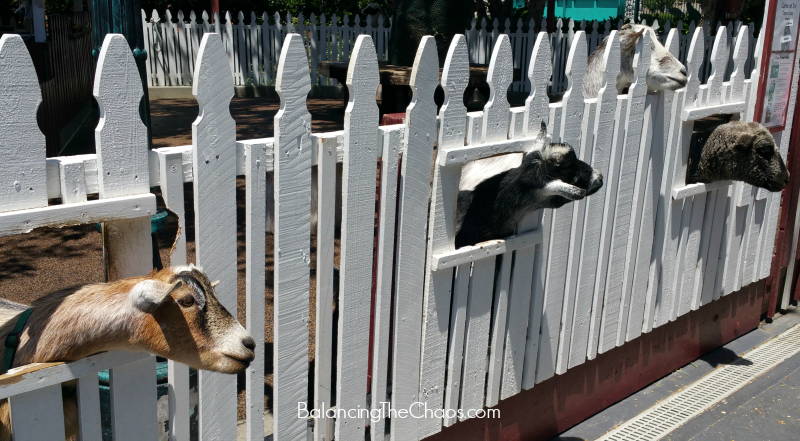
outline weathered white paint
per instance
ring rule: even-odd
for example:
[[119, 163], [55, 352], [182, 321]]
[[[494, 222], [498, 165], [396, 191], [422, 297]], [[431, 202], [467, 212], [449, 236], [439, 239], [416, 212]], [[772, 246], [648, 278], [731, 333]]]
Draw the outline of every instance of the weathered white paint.
[[275, 379], [273, 419], [276, 438], [299, 439], [305, 435], [307, 423], [297, 416], [297, 403], [307, 401], [308, 299], [309, 294], [311, 186], [311, 118], [305, 104], [310, 87], [306, 55], [300, 35], [288, 33], [284, 42], [277, 73], [276, 88], [281, 98], [281, 107], [275, 118], [275, 227], [275, 307], [274, 318], [275, 328], [274, 371]]
[[[608, 266], [604, 304], [597, 352], [603, 353], [615, 347], [620, 329], [620, 317], [628, 312], [624, 296], [624, 281], [633, 275], [629, 270], [630, 264], [635, 264], [635, 260], [631, 260], [629, 242], [632, 244], [636, 235], [632, 235], [635, 225], [633, 199], [640, 153], [649, 156], [649, 148], [640, 149], [642, 126], [644, 121], [646, 96], [646, 75], [650, 60], [650, 33], [645, 33], [639, 40], [637, 54], [634, 58], [634, 79], [628, 91], [623, 150], [618, 170], [618, 184], [614, 222]], [[648, 162], [642, 161], [642, 166]]]
[[[545, 295], [536, 379], [537, 384], [555, 375], [560, 334], [568, 265], [570, 241], [570, 234], [572, 227], [574, 204], [569, 204], [553, 211], [547, 262], [547, 273], [545, 281]], [[555, 110], [556, 118], [552, 120], [553, 140], [568, 143], [579, 153], [581, 138], [581, 128], [584, 118], [584, 102], [582, 94], [583, 77], [586, 71], [583, 53], [587, 52], [584, 32], [578, 31], [570, 49], [567, 65], [569, 87], [562, 100], [560, 109]], [[567, 115], [570, 119], [570, 124], [566, 123]]]
[[101, 414], [101, 410], [99, 392], [99, 379], [97, 374], [94, 372], [78, 379], [76, 388], [78, 405], [79, 423], [79, 435], [81, 440], [98, 439], [102, 439]]
[[45, 166], [45, 138], [37, 125], [37, 109], [42, 100], [36, 73], [25, 43], [19, 35], [6, 34], [0, 37], [0, 87], [4, 93], [0, 94], [0, 109], [3, 109], [1, 119], [4, 132], [8, 134], [0, 139], [0, 151], [3, 155], [3, 159], [0, 163], [0, 212], [42, 207], [47, 205]]
[[13, 396], [10, 400], [13, 437], [14, 441], [32, 441], [64, 439], [64, 425], [61, 385], [51, 385]]
[[[350, 100], [345, 112], [344, 134], [343, 204], [339, 298], [339, 340], [337, 348], [337, 406], [346, 409], [363, 408], [366, 404], [366, 392], [372, 275], [376, 161], [378, 141], [378, 109], [375, 96], [379, 81], [377, 59], [371, 37], [361, 35], [355, 43], [346, 81]], [[348, 417], [336, 419], [335, 439], [364, 439], [364, 419]], [[405, 392], [416, 393], [416, 387], [408, 384]]]
[[[181, 152], [157, 151], [159, 165], [158, 172], [162, 196], [166, 207], [178, 217], [178, 232], [173, 245], [169, 263], [173, 266], [187, 264], [186, 247], [186, 225], [184, 204], [183, 173], [182, 163], [184, 154]], [[169, 359], [168, 364], [168, 379], [169, 383], [168, 398], [170, 416], [169, 433], [170, 441], [178, 441], [188, 439], [189, 435], [189, 366]]]
[[[336, 170], [337, 144], [341, 144], [341, 135], [324, 136], [320, 135], [312, 136], [313, 145], [317, 145], [318, 171], [317, 190], [319, 195], [318, 201], [316, 288], [315, 359], [315, 372], [314, 395], [317, 409], [329, 408], [331, 404], [331, 388], [333, 349], [332, 333], [333, 327], [332, 314], [334, 303], [333, 295], [334, 253], [334, 212]], [[314, 434], [315, 441], [323, 441], [330, 440], [334, 432], [333, 420], [324, 415], [315, 421]]]
[[[397, 185], [399, 173], [399, 159], [401, 154], [404, 125], [380, 127], [381, 159], [381, 184], [376, 271], [374, 312], [374, 333], [372, 358], [371, 409], [383, 408], [383, 403], [388, 402], [387, 391], [389, 368], [391, 304], [392, 300], [395, 228], [397, 197]], [[377, 420], [370, 420], [371, 438], [374, 441], [384, 441], [386, 420], [382, 417]]]
[[[193, 82], [193, 94], [199, 103], [199, 115], [192, 127], [194, 194], [196, 253], [197, 264], [203, 267], [210, 279], [220, 281], [215, 290], [220, 303], [236, 317], [236, 235], [235, 168], [236, 160], [235, 123], [230, 115], [229, 106], [233, 93], [233, 83], [223, 45], [219, 35], [209, 34], [204, 35], [199, 51]], [[234, 377], [209, 371], [199, 371], [198, 375], [199, 389], [199, 427], [201, 440], [222, 439], [232, 438], [236, 432], [236, 381]]]
[[[416, 54], [409, 84], [413, 92], [412, 101], [406, 111], [403, 155], [400, 176], [396, 265], [396, 277], [395, 346], [393, 371], [396, 375], [394, 383], [393, 403], [400, 408], [411, 408], [414, 401], [423, 402], [435, 408], [440, 408], [445, 397], [441, 382], [426, 383], [427, 378], [420, 376], [422, 316], [424, 302], [425, 269], [419, 266], [425, 259], [428, 204], [431, 192], [430, 182], [433, 147], [437, 139], [437, 109], [433, 96], [439, 81], [438, 58], [434, 37], [426, 36], [421, 41]], [[441, 418], [397, 419], [397, 425], [392, 422], [392, 439], [418, 439], [437, 432], [441, 429]], [[432, 319], [445, 320], [446, 313]], [[418, 384], [418, 392], [413, 391], [413, 384]]]
[[[486, 381], [488, 346], [490, 330], [496, 256], [474, 261], [470, 285], [466, 321], [462, 387], [460, 409], [482, 409], [485, 403], [484, 396]], [[468, 416], [464, 413], [459, 420], [463, 421]]]
[[592, 310], [598, 311], [603, 300], [595, 290], [596, 279], [601, 247], [601, 238], [606, 236], [605, 231], [612, 227], [606, 220], [610, 214], [604, 215], [607, 198], [611, 188], [611, 158], [617, 98], [615, 79], [619, 71], [620, 60], [619, 37], [613, 30], [606, 44], [606, 49], [603, 55], [606, 68], [605, 85], [599, 90], [594, 120], [589, 122], [595, 134], [590, 165], [603, 174], [605, 187], [587, 200], [580, 254], [581, 260], [579, 268], [572, 328], [572, 338], [570, 346], [569, 368], [585, 362], [588, 347], [590, 324], [595, 316], [599, 319], [599, 313], [593, 315]]
[[141, 360], [110, 369], [109, 378], [111, 409], [112, 435], [114, 440], [129, 441], [148, 439], [156, 439], [158, 434], [156, 372], [156, 357], [152, 355]]
[[265, 244], [266, 189], [267, 147], [264, 143], [245, 144], [245, 151], [247, 167], [246, 196], [246, 288], [246, 327], [255, 342], [256, 358], [245, 372], [245, 378], [247, 391], [246, 398], [247, 441], [263, 440], [264, 430], [264, 399], [263, 395], [265, 364], [264, 342], [265, 324], [265, 278], [264, 261], [266, 252]]
[[490, 348], [487, 372], [486, 400], [485, 405], [489, 407], [495, 407], [499, 401], [504, 357], [504, 347], [508, 314], [513, 252], [507, 252], [498, 258], [499, 270], [495, 278], [491, 333], [489, 341]]
[[[568, 125], [562, 125], [562, 139], [573, 147], [578, 158], [586, 162], [591, 161], [593, 138], [589, 125], [594, 123], [595, 117], [596, 101], [585, 103], [583, 95], [583, 79], [587, 70], [587, 66], [582, 55], [586, 48], [585, 34], [580, 30], [576, 35], [567, 62], [567, 74], [570, 80], [570, 86], [563, 98], [565, 115], [571, 119], [572, 123]], [[564, 287], [561, 323], [556, 360], [555, 373], [560, 374], [567, 370], [569, 361], [569, 351], [571, 339], [576, 292], [586, 205], [586, 200], [580, 200], [567, 205], [572, 209], [572, 218], [568, 221], [569, 235]], [[562, 207], [560, 217], [567, 211]], [[556, 224], [555, 233], [562, 225]], [[567, 118], [562, 118], [562, 124], [566, 124]]]

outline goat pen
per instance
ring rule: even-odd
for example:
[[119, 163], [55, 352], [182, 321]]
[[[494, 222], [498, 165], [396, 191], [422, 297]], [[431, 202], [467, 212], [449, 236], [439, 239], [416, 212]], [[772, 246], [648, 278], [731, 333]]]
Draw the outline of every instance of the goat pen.
[[[751, 121], [758, 81], [758, 58], [749, 79], [744, 79], [750, 32], [741, 32], [730, 54], [726, 32], [719, 30], [713, 44], [709, 81], [700, 84], [706, 34], [697, 28], [686, 55], [689, 82], [684, 89], [647, 94], [645, 79], [651, 52], [647, 32], [638, 43], [634, 82], [626, 95], [618, 95], [612, 80], [595, 99], [583, 99], [581, 87], [586, 68], [587, 39], [583, 30], [575, 33], [566, 62], [567, 90], [561, 102], [549, 104], [546, 94], [552, 70], [549, 35], [537, 34], [527, 73], [532, 88], [524, 107], [510, 108], [506, 96], [515, 67], [509, 37], [500, 34], [492, 51], [488, 81], [494, 91], [483, 111], [467, 113], [462, 100], [468, 77], [468, 50], [464, 36], [455, 37], [441, 73], [432, 37], [421, 42], [412, 74], [413, 99], [403, 125], [379, 126], [375, 94], [378, 84], [377, 57], [371, 36], [359, 35], [350, 57], [349, 98], [343, 132], [313, 133], [305, 101], [311, 86], [307, 53], [300, 34], [285, 36], [274, 82], [282, 100], [273, 138], [238, 140], [228, 106], [234, 93], [233, 75], [221, 36], [207, 32], [200, 43], [192, 86], [201, 110], [192, 128], [193, 145], [150, 150], [137, 114], [143, 87], [130, 51], [122, 36], [107, 35], [98, 63], [94, 92], [103, 116], [96, 130], [97, 154], [45, 159], [45, 141], [35, 122], [41, 95], [27, 50], [16, 35], [0, 39], [0, 104], [6, 125], [19, 135], [0, 139], [0, 235], [25, 233], [39, 227], [104, 221], [110, 278], [120, 278], [149, 272], [151, 249], [149, 216], [155, 213], [155, 197], [148, 188], [159, 186], [167, 206], [184, 223], [183, 183], [194, 183], [197, 262], [217, 285], [218, 300], [236, 316], [236, 272], [235, 177], [247, 177], [247, 326], [257, 343], [256, 359], [246, 372], [247, 440], [263, 439], [264, 323], [266, 172], [274, 173], [275, 226], [273, 439], [363, 440], [368, 430], [372, 440], [418, 440], [468, 418], [454, 411], [490, 407], [768, 275], [781, 196], [738, 183], [684, 184], [693, 121], [715, 114], [734, 114]], [[529, 217], [516, 236], [455, 250], [453, 219], [462, 163], [495, 155], [521, 152], [534, 138], [544, 120], [552, 140], [571, 144], [580, 158], [604, 173], [605, 187], [587, 199]], [[156, 438], [155, 357], [141, 354], [103, 353], [69, 364], [27, 366], [0, 379], [0, 398], [11, 398], [15, 440], [63, 438], [60, 382], [78, 379], [81, 439], [98, 439], [100, 428], [97, 371], [110, 368], [114, 440]], [[199, 439], [236, 439], [236, 376], [199, 372]], [[170, 361], [170, 439], [189, 439], [189, 367]], [[341, 250], [337, 324], [333, 322], [335, 163], [343, 162]], [[317, 234], [315, 364], [310, 376], [308, 358], [311, 234]], [[619, 36], [612, 30], [606, 54], [607, 78], [615, 78], [619, 67]], [[318, 226], [311, 232], [311, 168], [318, 170]], [[186, 233], [178, 237], [170, 259], [173, 265], [186, 263]], [[389, 407], [422, 413], [422, 419], [375, 411]], [[678, 56], [678, 32], [671, 29], [664, 46]], [[312, 420], [297, 415], [304, 408], [333, 411]], [[446, 99], [438, 113], [433, 91], [441, 83]], [[376, 209], [377, 160], [381, 160], [379, 205]], [[787, 156], [788, 135], [779, 140], [781, 155]], [[723, 81], [730, 57], [734, 61], [730, 81]]]

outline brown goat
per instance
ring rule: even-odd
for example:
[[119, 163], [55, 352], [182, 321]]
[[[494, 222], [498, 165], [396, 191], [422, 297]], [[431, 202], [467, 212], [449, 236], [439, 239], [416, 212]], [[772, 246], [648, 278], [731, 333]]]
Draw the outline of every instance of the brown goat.
[[[191, 265], [170, 268], [142, 277], [131, 278], [110, 283], [94, 284], [50, 294], [33, 302], [34, 310], [21, 333], [19, 345], [12, 368], [33, 363], [60, 361], [69, 362], [104, 351], [123, 350], [146, 352], [184, 363], [194, 368], [232, 374], [244, 370], [254, 358], [255, 343], [249, 332], [219, 303], [212, 284], [200, 268]], [[78, 421], [74, 381], [62, 384], [64, 399], [65, 437], [77, 435]], [[0, 340], [4, 341], [6, 336], [14, 327], [19, 316], [27, 306], [0, 299]], [[11, 441], [10, 411], [8, 400], [0, 400], [0, 441]]]

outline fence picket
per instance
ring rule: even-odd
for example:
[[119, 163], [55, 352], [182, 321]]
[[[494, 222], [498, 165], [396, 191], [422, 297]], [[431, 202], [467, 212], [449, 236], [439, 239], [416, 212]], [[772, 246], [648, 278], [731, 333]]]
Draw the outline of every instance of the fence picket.
[[[632, 211], [636, 177], [640, 173], [635, 164], [647, 164], [643, 161], [639, 162], [640, 145], [645, 112], [646, 96], [646, 74], [649, 66], [651, 47], [650, 43], [651, 33], [645, 32], [640, 39], [637, 49], [638, 55], [634, 57], [635, 76], [627, 95], [626, 122], [622, 156], [616, 167], [618, 171], [618, 187], [615, 208], [614, 223], [608, 265], [603, 313], [600, 325], [601, 331], [598, 341], [598, 353], [604, 353], [617, 345], [618, 335], [625, 332], [627, 328], [620, 330], [621, 316], [628, 314], [629, 305], [625, 296], [624, 282], [627, 276], [633, 277], [632, 266], [635, 262], [630, 254], [635, 235], [629, 235], [635, 226], [636, 217]], [[643, 153], [649, 156], [649, 147]]]
[[[387, 392], [391, 326], [392, 281], [394, 262], [394, 246], [397, 197], [397, 185], [399, 173], [399, 159], [401, 152], [404, 126], [397, 126], [388, 128], [381, 127], [381, 185], [378, 240], [378, 252], [376, 264], [374, 334], [372, 360], [371, 409], [381, 408], [388, 401]], [[371, 440], [376, 441], [383, 441], [385, 437], [385, 418], [371, 421]]]
[[13, 422], [13, 440], [18, 441], [38, 441], [48, 439], [58, 439], [64, 437], [64, 420], [61, 385], [56, 384], [11, 397], [10, 402], [10, 415]]
[[[413, 92], [412, 102], [406, 110], [405, 149], [402, 162], [399, 196], [396, 268], [396, 317], [404, 317], [396, 321], [394, 365], [392, 371], [398, 374], [402, 372], [403, 382], [396, 380], [395, 385], [405, 384], [405, 391], [395, 386], [393, 401], [403, 408], [409, 408], [414, 401], [421, 401], [441, 407], [444, 392], [440, 381], [432, 385], [422, 381], [428, 379], [420, 377], [421, 317], [421, 306], [425, 304], [424, 291], [426, 270], [418, 264], [425, 261], [426, 236], [419, 233], [427, 230], [427, 213], [429, 208], [431, 164], [434, 144], [437, 139], [437, 107], [433, 98], [435, 90], [439, 83], [439, 62], [434, 37], [426, 36], [421, 41], [416, 54], [409, 84]], [[433, 417], [409, 422], [409, 426], [418, 425], [418, 431], [411, 427], [405, 430], [406, 423], [398, 424], [394, 437], [403, 434], [402, 439], [418, 439], [437, 432], [441, 429], [441, 418]], [[417, 400], [413, 389], [418, 384]]]
[[5, 157], [0, 162], [0, 178], [2, 182], [0, 193], [0, 212], [43, 207], [48, 205], [45, 158], [46, 154], [45, 137], [39, 128], [37, 121], [37, 110], [42, 100], [42, 95], [32, 61], [24, 42], [18, 35], [5, 34], [0, 39], [0, 87], [5, 92], [0, 95], [0, 109], [3, 109], [3, 123], [9, 128], [13, 128], [14, 136], [3, 136], [0, 140], [0, 149]]
[[[538, 219], [538, 228], [542, 233], [542, 243], [537, 247], [534, 254], [533, 283], [531, 290], [531, 298], [529, 310], [527, 331], [521, 375], [522, 379], [521, 384], [524, 389], [531, 389], [535, 384], [538, 359], [539, 355], [540, 327], [543, 317], [545, 286], [552, 214], [552, 209], [544, 209], [535, 215]], [[531, 136], [540, 130], [543, 122], [552, 128], [552, 124], [548, 124], [550, 112], [547, 91], [553, 71], [551, 61], [552, 48], [549, 37], [546, 32], [540, 32], [535, 43], [528, 71], [528, 76], [532, 88], [530, 96], [526, 100], [524, 118], [527, 136]]]
[[[336, 185], [336, 168], [337, 146], [342, 144], [341, 132], [332, 136], [312, 136], [318, 150], [317, 171], [318, 206], [317, 239], [315, 356], [315, 385], [314, 393], [316, 409], [331, 408], [331, 375], [333, 356], [333, 324], [332, 315], [334, 300], [334, 248]], [[323, 414], [321, 418], [315, 419], [314, 436], [315, 441], [331, 440], [333, 433], [333, 420]]]
[[[495, 256], [474, 261], [468, 296], [463, 367], [463, 376], [460, 409], [482, 409], [485, 403], [484, 394], [486, 383], [487, 361], [487, 353], [490, 331], [491, 315], [495, 268]], [[460, 416], [461, 421], [466, 420], [466, 413]]]
[[275, 312], [274, 316], [275, 330], [274, 373], [275, 378], [274, 409], [275, 438], [298, 439], [305, 436], [307, 423], [297, 416], [297, 403], [307, 401], [308, 306], [310, 250], [311, 176], [311, 117], [306, 107], [306, 98], [310, 89], [310, 77], [306, 75], [308, 64], [301, 35], [288, 33], [284, 42], [276, 78], [276, 89], [281, 97], [281, 107], [275, 118], [275, 159], [274, 163], [275, 195]]
[[[199, 104], [199, 116], [193, 124], [193, 157], [196, 252], [197, 264], [203, 267], [210, 279], [220, 281], [216, 289], [220, 303], [235, 316], [236, 308], [236, 225], [230, 220], [236, 217], [235, 184], [236, 165], [235, 122], [230, 115], [229, 105], [234, 93], [232, 73], [228, 59], [225, 55], [225, 48], [219, 34], [204, 34], [199, 51], [192, 92]], [[201, 439], [230, 439], [236, 435], [236, 380], [227, 375], [209, 371], [199, 371], [199, 427]]]
[[692, 123], [683, 122], [678, 115], [684, 108], [693, 108], [700, 93], [700, 71], [702, 64], [704, 45], [704, 37], [702, 28], [697, 28], [692, 38], [692, 42], [687, 52], [687, 70], [689, 74], [689, 80], [684, 90], [677, 91], [668, 141], [668, 151], [672, 153], [666, 166], [662, 191], [666, 194], [667, 204], [662, 214], [664, 216], [663, 243], [661, 247], [661, 275], [659, 283], [659, 299], [656, 304], [654, 328], [677, 318], [678, 308], [681, 264], [678, 260], [679, 242], [683, 233], [682, 225], [688, 225], [689, 221], [683, 222], [684, 215], [691, 215], [683, 210], [687, 200], [672, 200], [672, 189], [681, 186], [685, 183], [685, 173]]
[[[536, 378], [537, 383], [552, 377], [556, 371], [556, 365], [559, 353], [558, 349], [565, 289], [567, 278], [567, 270], [574, 204], [570, 204], [560, 209], [553, 210], [552, 221], [553, 229], [550, 233], [550, 242], [544, 298], [545, 306], [539, 348], [538, 364]], [[570, 48], [566, 71], [569, 81], [569, 88], [565, 93], [561, 103], [561, 109], [556, 111], [557, 118], [553, 125], [554, 134], [553, 139], [564, 142], [580, 149], [580, 124], [566, 125], [567, 116], [583, 121], [584, 114], [584, 102], [581, 89], [584, 75], [586, 71], [586, 61], [583, 55], [586, 51], [585, 32], [579, 31]]]
[[[98, 439], [102, 439], [101, 410], [99, 391], [99, 379], [97, 373], [92, 373], [78, 379], [76, 389], [78, 406], [79, 424], [78, 433], [81, 440]], [[55, 386], [60, 388], [60, 385]]]
[[177, 50], [178, 58], [180, 66], [180, 85], [186, 86], [190, 84], [190, 75], [188, 66], [190, 62], [189, 58], [191, 54], [188, 52], [187, 35], [187, 31], [183, 13], [182, 11], [178, 11], [177, 16], [178, 19], [176, 24], [178, 49]]
[[607, 231], [612, 228], [610, 216], [614, 214], [609, 202], [608, 208], [606, 201], [615, 201], [610, 195], [611, 172], [617, 173], [610, 164], [613, 142], [617, 100], [617, 93], [615, 79], [620, 69], [620, 43], [617, 31], [611, 31], [603, 56], [605, 63], [605, 84], [598, 94], [595, 120], [590, 122], [595, 133], [591, 165], [603, 175], [605, 187], [589, 198], [586, 203], [583, 236], [580, 255], [581, 259], [577, 283], [570, 349], [569, 368], [583, 363], [586, 359], [589, 342], [590, 324], [595, 320], [599, 320], [598, 312], [603, 299], [596, 289], [596, 283], [598, 264], [606, 261], [600, 254], [602, 247], [601, 239], [608, 236]]
[[[166, 149], [159, 149], [157, 153], [159, 158], [160, 184], [161, 191], [166, 207], [178, 217], [178, 235], [175, 240], [170, 257], [170, 266], [183, 265], [187, 264], [186, 243], [186, 224], [184, 206], [183, 152], [170, 151]], [[170, 360], [168, 364], [169, 398], [168, 396], [171, 419], [169, 430], [171, 441], [187, 440], [189, 436], [189, 368], [184, 364]]]
[[[583, 55], [587, 52], [586, 33], [582, 30], [575, 35], [567, 64], [567, 74], [570, 80], [570, 88], [562, 100], [566, 103], [563, 109], [567, 113], [562, 116], [562, 139], [572, 145], [578, 158], [587, 162], [591, 160], [593, 139], [589, 126], [595, 119], [596, 102], [585, 102], [583, 94], [583, 78], [587, 70], [587, 63]], [[565, 275], [565, 282], [560, 333], [556, 361], [556, 373], [561, 374], [567, 370], [572, 329], [575, 300], [586, 204], [586, 199], [571, 204], [573, 212], [569, 224], [569, 234]], [[576, 119], [573, 124], [567, 125], [567, 117]]]
[[[351, 104], [346, 109], [344, 127], [343, 212], [342, 217], [339, 316], [339, 337], [337, 360], [337, 406], [346, 409], [356, 409], [365, 405], [372, 276], [374, 211], [376, 163], [378, 139], [378, 109], [375, 97], [379, 81], [377, 59], [370, 36], [361, 35], [356, 42], [348, 71], [347, 83]], [[364, 419], [353, 417], [336, 419], [335, 439], [364, 439]], [[406, 372], [393, 368], [393, 372]]]
[[[670, 184], [672, 177], [670, 167], [673, 155], [668, 143], [672, 116], [676, 111], [678, 93], [671, 91], [664, 91], [661, 97], [656, 116], [653, 120], [653, 137], [651, 151], [653, 166], [653, 217], [652, 224], [653, 230], [649, 246], [650, 251], [643, 254], [638, 260], [634, 283], [634, 290], [638, 290], [642, 283], [638, 277], [646, 276], [640, 272], [639, 265], [645, 265], [645, 258], [649, 261], [646, 290], [633, 292], [646, 292], [641, 319], [639, 319], [639, 310], [632, 311], [629, 321], [627, 337], [628, 341], [652, 330], [658, 291], [658, 272], [661, 266], [661, 261], [664, 237], [665, 213], [671, 203], [671, 188]], [[666, 49], [677, 58], [679, 54], [682, 25], [680, 21], [678, 29], [670, 30], [664, 44]]]
[[[450, 302], [441, 300], [450, 297], [453, 270], [449, 268], [434, 272], [425, 270], [425, 289], [423, 295], [423, 304], [425, 319], [422, 324], [422, 341], [420, 383], [442, 390], [443, 400], [433, 403], [447, 409], [457, 409], [459, 405], [461, 366], [470, 265], [460, 266], [456, 284], [461, 287], [453, 292], [454, 299], [451, 312]], [[444, 154], [449, 149], [463, 146], [465, 137], [466, 110], [461, 99], [468, 84], [469, 70], [466, 37], [456, 34], [451, 42], [444, 65], [441, 82], [445, 97], [440, 112], [441, 129], [438, 134], [439, 153]], [[454, 250], [454, 229], [455, 207], [462, 164], [446, 166], [434, 165], [430, 209], [430, 222], [428, 226], [428, 243], [426, 267], [430, 267], [431, 255]], [[455, 422], [456, 418], [445, 418], [444, 423], [447, 427]], [[430, 421], [431, 431], [440, 422]], [[441, 327], [452, 316], [449, 326]], [[447, 384], [445, 384], [445, 370], [447, 370]], [[448, 337], [451, 341], [448, 354]]]
[[[109, 376], [112, 436], [114, 440], [127, 441], [132, 441], [144, 439], [156, 439], [158, 433], [157, 406], [156, 365], [156, 356], [151, 356], [141, 360], [125, 365], [110, 369]], [[49, 436], [39, 439], [51, 439]], [[60, 417], [63, 412], [56, 412]], [[56, 417], [54, 412], [50, 417]]]

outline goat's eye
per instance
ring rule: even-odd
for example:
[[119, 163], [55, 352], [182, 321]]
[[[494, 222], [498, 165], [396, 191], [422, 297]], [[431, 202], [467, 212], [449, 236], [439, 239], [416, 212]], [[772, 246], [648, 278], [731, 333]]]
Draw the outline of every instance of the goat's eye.
[[763, 157], [768, 159], [772, 156], [774, 152], [774, 148], [770, 145], [768, 146], [758, 146], [756, 150], [759, 155]]
[[178, 304], [183, 307], [186, 308], [190, 307], [195, 304], [195, 300], [193, 296], [187, 296], [178, 300]]

